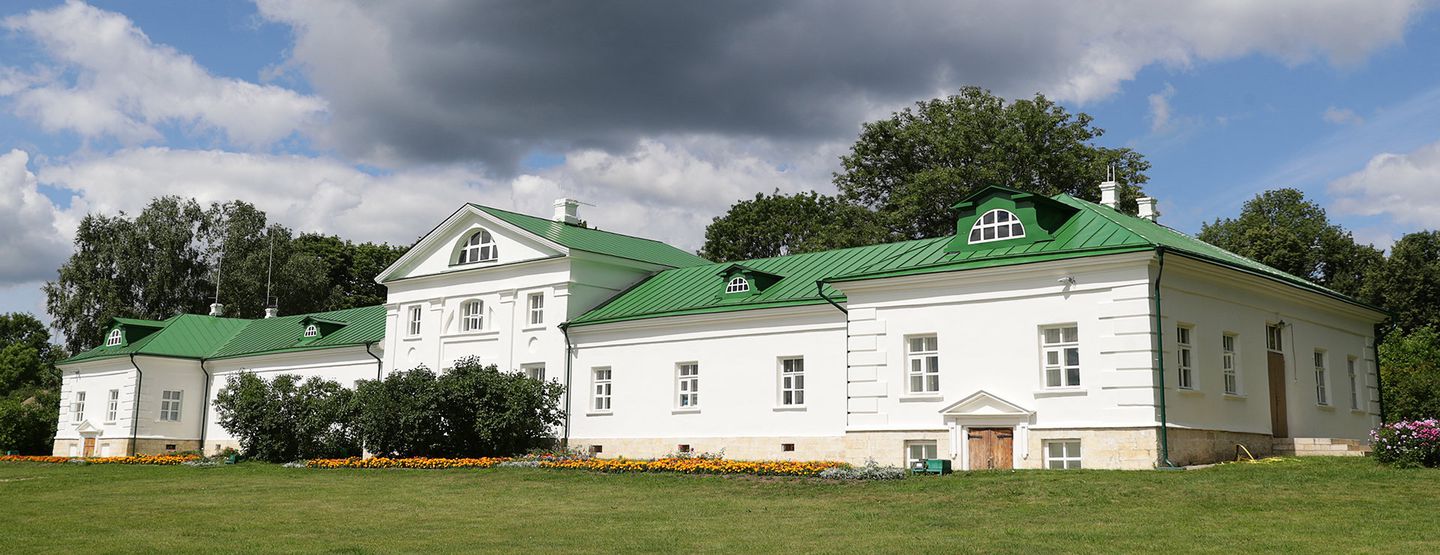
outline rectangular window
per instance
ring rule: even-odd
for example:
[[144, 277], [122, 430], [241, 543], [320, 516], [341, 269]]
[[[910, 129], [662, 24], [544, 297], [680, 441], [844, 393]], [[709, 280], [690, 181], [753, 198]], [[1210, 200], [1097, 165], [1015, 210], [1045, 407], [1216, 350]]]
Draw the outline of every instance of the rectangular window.
[[677, 365], [676, 374], [676, 380], [677, 406], [681, 408], [691, 408], [698, 407], [698, 397], [699, 373], [698, 363], [682, 363]]
[[1283, 339], [1281, 331], [1282, 327], [1278, 325], [1266, 325], [1266, 344], [1267, 350], [1274, 352], [1283, 352]]
[[1359, 391], [1361, 383], [1357, 376], [1356, 361], [1355, 357], [1347, 357], [1347, 372], [1350, 389], [1350, 393], [1351, 397], [1350, 401], [1352, 410], [1358, 410], [1360, 407], [1360, 398]]
[[1317, 404], [1322, 406], [1329, 405], [1328, 387], [1327, 364], [1326, 356], [1323, 351], [1317, 350], [1313, 353], [1315, 384], [1316, 400]]
[[1222, 369], [1225, 394], [1238, 395], [1238, 371], [1237, 367], [1238, 359], [1236, 355], [1236, 336], [1232, 334], [1224, 334], [1222, 337]]
[[910, 336], [906, 339], [907, 350], [907, 383], [908, 393], [938, 393], [940, 380], [938, 360], [938, 340], [936, 335]]
[[592, 389], [593, 393], [592, 404], [593, 410], [600, 412], [607, 412], [611, 410], [612, 406], [612, 370], [608, 367], [592, 368]]
[[421, 333], [422, 311], [421, 306], [409, 306], [408, 327], [407, 331], [409, 336], [417, 336]]
[[918, 464], [923, 464], [924, 461], [938, 458], [938, 449], [937, 442], [933, 441], [906, 441], [905, 448], [906, 464], [907, 468], [913, 468]]
[[541, 381], [545, 379], [545, 363], [529, 363], [521, 365], [522, 372], [529, 378], [534, 380]]
[[86, 396], [86, 392], [82, 391], [78, 391], [74, 393], [74, 400], [72, 403], [72, 422], [78, 423], [84, 420], [84, 416]]
[[107, 406], [105, 418], [105, 422], [112, 423], [116, 421], [118, 412], [120, 390], [116, 389], [113, 389], [109, 390]]
[[797, 357], [780, 359], [780, 403], [783, 406], [801, 406], [805, 405], [804, 364], [803, 358]]
[[[484, 322], [483, 309], [483, 302], [479, 300], [471, 300], [463, 303], [461, 313], [461, 332], [468, 332], [479, 331], [483, 329]], [[418, 325], [411, 328], [417, 330], [411, 335], [418, 334]]]
[[1177, 364], [1178, 376], [1177, 387], [1184, 389], [1194, 389], [1193, 362], [1192, 345], [1191, 340], [1192, 328], [1188, 326], [1177, 326]]
[[529, 325], [540, 325], [544, 323], [544, 293], [533, 293], [528, 296], [528, 307]]
[[1081, 469], [1081, 440], [1052, 440], [1044, 442], [1045, 467], [1049, 469]]
[[174, 422], [180, 420], [182, 397], [183, 391], [168, 390], [162, 392], [159, 420]]
[[1081, 383], [1078, 337], [1078, 327], [1074, 325], [1062, 325], [1042, 327], [1042, 359], [1044, 363], [1045, 387], [1050, 388], [1079, 387]]

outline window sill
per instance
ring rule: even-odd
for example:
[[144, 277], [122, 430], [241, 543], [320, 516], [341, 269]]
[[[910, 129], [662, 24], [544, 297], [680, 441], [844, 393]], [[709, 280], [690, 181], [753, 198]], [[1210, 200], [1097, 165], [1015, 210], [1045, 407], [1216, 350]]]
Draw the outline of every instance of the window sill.
[[526, 332], [544, 331], [546, 327], [543, 323], [540, 324], [523, 327], [521, 331]]
[[1361, 414], [1368, 415], [1369, 411], [1362, 409], [1350, 409], [1351, 414]]
[[693, 408], [687, 408], [676, 408], [671, 411], [672, 414], [697, 414], [701, 412], [701, 409], [697, 407]]
[[1034, 396], [1037, 398], [1060, 397], [1079, 396], [1088, 396], [1088, 390], [1084, 388], [1054, 388], [1050, 389], [1042, 389], [1034, 392]]
[[613, 415], [613, 411], [593, 411], [591, 412], [587, 412], [584, 414], [588, 417], [608, 416]]
[[1227, 394], [1222, 395], [1224, 399], [1242, 401], [1246, 400], [1248, 397], [1243, 394]]
[[445, 334], [441, 336], [442, 339], [463, 338], [477, 338], [498, 336], [500, 332], [499, 330], [491, 329], [490, 330], [468, 331]]
[[1316, 407], [1320, 410], [1331, 412], [1335, 411], [1337, 409], [1333, 405], [1323, 404], [1317, 404]]
[[920, 394], [906, 394], [898, 397], [898, 401], [903, 402], [936, 402], [943, 401], [944, 397], [939, 394]]
[[1176, 388], [1177, 393], [1183, 396], [1202, 397], [1206, 394], [1204, 392], [1193, 388]]
[[401, 338], [401, 341], [406, 342], [414, 342], [419, 341], [424, 337], [417, 335], [415, 336], [405, 336]]
[[807, 410], [806, 405], [782, 405], [773, 407], [771, 411], [778, 412], [803, 412]]

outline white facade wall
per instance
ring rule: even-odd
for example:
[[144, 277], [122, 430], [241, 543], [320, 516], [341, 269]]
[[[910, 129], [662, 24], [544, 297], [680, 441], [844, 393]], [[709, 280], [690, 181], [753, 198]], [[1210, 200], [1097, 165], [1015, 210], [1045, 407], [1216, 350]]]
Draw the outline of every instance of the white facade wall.
[[[1267, 351], [1265, 338], [1266, 324], [1287, 323], [1282, 332], [1285, 361], [1287, 418], [1290, 437], [1310, 437], [1364, 439], [1379, 422], [1378, 391], [1373, 348], [1373, 316], [1350, 305], [1211, 265], [1170, 256], [1161, 277], [1168, 419], [1176, 427], [1271, 434]], [[1192, 326], [1195, 389], [1178, 389], [1176, 328], [1180, 325]], [[1224, 395], [1221, 366], [1221, 336], [1227, 333], [1237, 336], [1239, 395]], [[1317, 405], [1312, 352], [1322, 348], [1328, 357], [1329, 406]], [[1359, 408], [1352, 411], [1346, 360], [1353, 357], [1356, 361]]]
[[[77, 364], [63, 368], [58, 423], [56, 437], [57, 442], [68, 440], [72, 442], [58, 456], [79, 456], [82, 437], [77, 428], [84, 422], [99, 430], [95, 433], [97, 455], [121, 455], [126, 446], [120, 440], [131, 437], [136, 373], [128, 358], [123, 358]], [[115, 420], [107, 418], [108, 395], [111, 390], [119, 390], [119, 397]], [[78, 420], [72, 412], [72, 404], [81, 390], [86, 393], [84, 414]]]

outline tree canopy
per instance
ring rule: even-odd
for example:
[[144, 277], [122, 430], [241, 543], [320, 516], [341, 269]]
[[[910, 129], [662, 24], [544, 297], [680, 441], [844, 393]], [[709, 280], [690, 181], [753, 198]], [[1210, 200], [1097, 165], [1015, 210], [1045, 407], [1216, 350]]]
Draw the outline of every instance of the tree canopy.
[[744, 200], [734, 204], [724, 216], [716, 217], [705, 233], [706, 240], [700, 255], [718, 262], [777, 256], [873, 244], [886, 241], [889, 235], [874, 212], [833, 197], [811, 192], [784, 195], [777, 191], [771, 195], [757, 193], [753, 200]]
[[1423, 231], [1405, 235], [1392, 246], [1389, 257], [1382, 263], [1373, 268], [1366, 280], [1364, 291], [1365, 298], [1390, 310], [1395, 324], [1403, 330], [1411, 330], [1430, 325], [1440, 330], [1440, 231]]
[[64, 354], [63, 350], [50, 343], [50, 336], [44, 325], [32, 315], [21, 313], [0, 314], [0, 452], [16, 450], [24, 454], [49, 454], [58, 418], [59, 390], [61, 375], [55, 364]]

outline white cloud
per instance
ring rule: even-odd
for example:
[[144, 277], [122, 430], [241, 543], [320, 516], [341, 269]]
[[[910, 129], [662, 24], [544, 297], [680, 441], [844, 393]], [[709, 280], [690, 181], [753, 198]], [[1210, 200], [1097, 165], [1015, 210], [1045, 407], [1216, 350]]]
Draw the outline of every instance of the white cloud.
[[1328, 123], [1340, 125], [1356, 125], [1363, 124], [1365, 120], [1351, 109], [1347, 108], [1338, 108], [1334, 106], [1329, 106], [1322, 114], [1322, 119]]
[[50, 10], [37, 10], [3, 19], [4, 27], [32, 38], [48, 59], [39, 69], [26, 72], [7, 66], [0, 75], [0, 94], [13, 97], [15, 113], [35, 120], [47, 132], [71, 131], [86, 139], [111, 137], [129, 145], [162, 139], [160, 126], [174, 125], [187, 130], [222, 132], [233, 143], [249, 147], [270, 144], [318, 122], [326, 110], [326, 101], [279, 87], [214, 76], [188, 56], [168, 46], [153, 43], [133, 22], [124, 16], [72, 0]]
[[1175, 94], [1176, 90], [1172, 84], [1166, 83], [1164, 89], [1147, 97], [1151, 113], [1151, 132], [1160, 132], [1170, 128], [1172, 114], [1169, 99]]
[[28, 168], [29, 154], [20, 150], [14, 150], [0, 156], [0, 237], [4, 238], [0, 243], [0, 286], [40, 280], [53, 277], [55, 271], [70, 251], [69, 242], [64, 238], [68, 231], [62, 233], [59, 214], [49, 199], [39, 192], [37, 178]]
[[1363, 169], [1334, 181], [1329, 186], [1330, 193], [1337, 197], [1336, 208], [1340, 213], [1370, 216], [1383, 215], [1399, 223], [1415, 225], [1430, 229], [1440, 229], [1440, 185], [1440, 141], [1419, 148], [1406, 154], [1383, 153], [1372, 157]]

